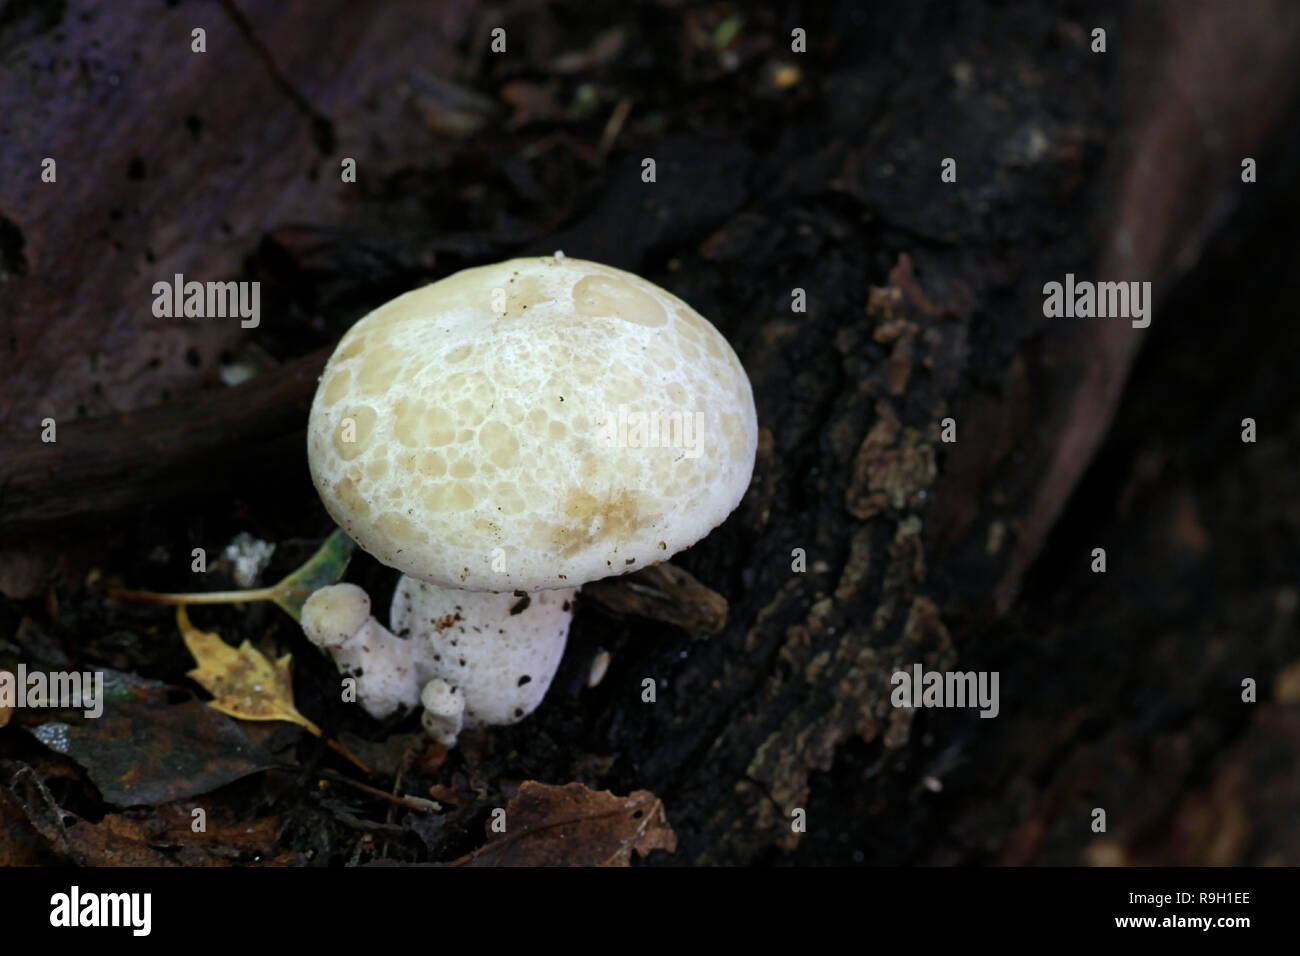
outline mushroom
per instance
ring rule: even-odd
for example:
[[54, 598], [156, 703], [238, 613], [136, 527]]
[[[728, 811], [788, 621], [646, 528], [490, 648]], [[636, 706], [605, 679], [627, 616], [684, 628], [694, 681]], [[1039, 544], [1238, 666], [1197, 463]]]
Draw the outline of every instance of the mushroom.
[[349, 584], [327, 587], [307, 601], [302, 622], [309, 638], [330, 651], [339, 667], [358, 676], [358, 701], [377, 717], [421, 702], [428, 731], [450, 745], [463, 727], [514, 723], [540, 704], [562, 656], [576, 593], [583, 583], [657, 564], [702, 538], [736, 507], [748, 486], [755, 459], [758, 426], [749, 381], [735, 353], [716, 329], [680, 298], [626, 271], [559, 255], [515, 260], [465, 270], [394, 299], [361, 319], [343, 337], [323, 371], [307, 425], [312, 479], [330, 515], [366, 552], [402, 573], [390, 611], [391, 632], [375, 621]]

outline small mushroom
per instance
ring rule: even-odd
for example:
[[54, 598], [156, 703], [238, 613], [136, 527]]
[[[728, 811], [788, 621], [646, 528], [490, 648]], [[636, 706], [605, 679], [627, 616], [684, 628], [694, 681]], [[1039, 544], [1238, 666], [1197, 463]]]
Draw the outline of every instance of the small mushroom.
[[435, 678], [425, 685], [419, 698], [424, 708], [422, 723], [428, 733], [445, 746], [450, 747], [455, 745], [458, 735], [464, 724], [464, 699], [457, 689], [441, 679]]
[[583, 583], [657, 564], [702, 538], [735, 508], [751, 480], [758, 428], [749, 380], [730, 346], [711, 324], [674, 295], [628, 272], [568, 257], [541, 257], [472, 268], [399, 297], [361, 319], [343, 337], [322, 373], [308, 424], [309, 462], [314, 484], [333, 519], [378, 561], [402, 571], [385, 631], [352, 595], [326, 593], [304, 618], [304, 630], [346, 670], [360, 669], [359, 701], [377, 716], [423, 702], [429, 732], [451, 743], [462, 727], [513, 723], [540, 704], [562, 655], [577, 590]]
[[417, 642], [400, 640], [370, 616], [371, 601], [365, 591], [354, 584], [342, 583], [319, 589], [308, 598], [302, 609], [301, 622], [305, 633], [312, 642], [329, 651], [340, 671], [356, 680], [357, 699], [363, 702], [369, 713], [378, 718], [388, 717], [402, 705], [410, 705], [419, 697], [420, 685], [419, 656], [411, 654]]

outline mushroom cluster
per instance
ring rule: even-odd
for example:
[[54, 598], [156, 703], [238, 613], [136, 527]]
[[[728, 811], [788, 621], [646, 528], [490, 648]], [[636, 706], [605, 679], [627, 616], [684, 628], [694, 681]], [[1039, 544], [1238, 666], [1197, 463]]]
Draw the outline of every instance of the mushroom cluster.
[[343, 337], [323, 371], [307, 425], [312, 479], [330, 515], [367, 553], [402, 572], [385, 629], [371, 614], [369, 598], [356, 585], [338, 584], [312, 594], [303, 611], [304, 632], [357, 680], [358, 701], [377, 718], [420, 703], [428, 732], [450, 746], [463, 727], [511, 724], [531, 712], [544, 696], [562, 656], [577, 591], [583, 583], [657, 564], [705, 536], [737, 506], [751, 478], [757, 443], [756, 416], [748, 377], [724, 337], [689, 305], [657, 286], [623, 270], [558, 255], [471, 268], [396, 298], [361, 319]]

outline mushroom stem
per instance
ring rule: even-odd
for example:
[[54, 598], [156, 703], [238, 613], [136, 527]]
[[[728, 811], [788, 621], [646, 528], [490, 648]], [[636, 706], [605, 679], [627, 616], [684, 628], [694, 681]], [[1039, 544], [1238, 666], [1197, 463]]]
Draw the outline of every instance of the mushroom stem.
[[414, 707], [419, 701], [426, 645], [417, 640], [404, 640], [383, 627], [370, 613], [370, 599], [363, 589], [353, 584], [337, 584], [322, 588], [313, 593], [304, 605], [302, 615], [303, 630], [311, 641], [329, 652], [340, 672], [356, 680], [356, 699], [372, 716], [381, 719], [393, 714], [399, 706]]
[[[403, 575], [395, 591], [389, 620], [395, 631], [416, 638], [429, 649], [425, 662], [429, 681], [440, 680], [446, 687], [425, 688], [426, 725], [434, 733], [456, 733], [463, 727], [513, 725], [538, 707], [556, 672], [566, 644], [577, 589], [524, 592], [478, 592], [443, 588]], [[457, 695], [461, 701], [459, 710], [448, 695]]]

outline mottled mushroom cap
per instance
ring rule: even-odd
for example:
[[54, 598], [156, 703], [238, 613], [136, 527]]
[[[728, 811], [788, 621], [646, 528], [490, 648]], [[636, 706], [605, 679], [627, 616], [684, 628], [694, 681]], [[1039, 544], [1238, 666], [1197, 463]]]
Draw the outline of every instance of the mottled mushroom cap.
[[756, 453], [757, 425], [750, 383], [733, 350], [716, 329], [682, 300], [631, 273], [587, 261], [542, 256], [469, 269], [395, 299], [361, 319], [344, 336], [324, 369], [309, 417], [308, 446], [312, 478], [332, 518], [380, 562], [439, 586], [494, 591], [566, 588], [661, 561], [703, 537], [736, 507], [749, 483]]

